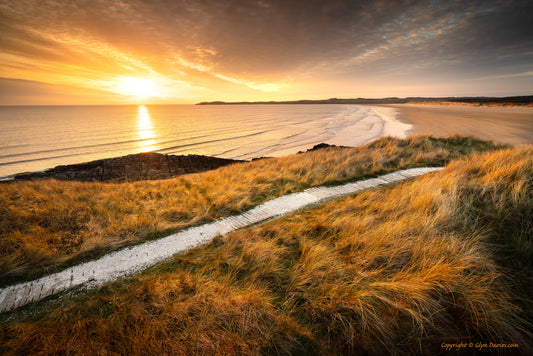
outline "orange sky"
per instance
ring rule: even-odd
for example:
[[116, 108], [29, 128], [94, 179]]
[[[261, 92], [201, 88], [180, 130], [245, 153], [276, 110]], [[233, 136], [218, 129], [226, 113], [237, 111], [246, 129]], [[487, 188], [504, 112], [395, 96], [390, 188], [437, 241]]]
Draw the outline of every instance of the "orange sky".
[[166, 103], [191, 103], [207, 101], [322, 99], [332, 97], [483, 96], [530, 95], [533, 88], [533, 41], [531, 29], [533, 6], [530, 1], [356, 1], [221, 1], [215, 0], [193, 1], [96, 0], [92, 1], [0, 0], [0, 105]]

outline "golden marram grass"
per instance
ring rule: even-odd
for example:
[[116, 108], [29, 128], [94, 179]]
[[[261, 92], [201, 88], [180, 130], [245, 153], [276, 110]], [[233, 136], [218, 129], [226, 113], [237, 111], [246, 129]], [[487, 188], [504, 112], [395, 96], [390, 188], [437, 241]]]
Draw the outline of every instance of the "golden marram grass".
[[[532, 350], [530, 324], [531, 266], [531, 218], [533, 210], [533, 146], [523, 146], [474, 155], [450, 162], [443, 171], [394, 186], [366, 192], [288, 216], [261, 226], [235, 232], [150, 269], [140, 275], [112, 283], [83, 295], [31, 306], [33, 317], [26, 317], [24, 313], [12, 313], [0, 329], [2, 352], [19, 354], [38, 351], [46, 353], [106, 353], [215, 354], [402, 354], [443, 352], [442, 344], [459, 341], [485, 341], [520, 345], [511, 351], [528, 352]], [[429, 142], [429, 137], [417, 137], [400, 143]], [[377, 144], [395, 151], [390, 141], [384, 140]]]

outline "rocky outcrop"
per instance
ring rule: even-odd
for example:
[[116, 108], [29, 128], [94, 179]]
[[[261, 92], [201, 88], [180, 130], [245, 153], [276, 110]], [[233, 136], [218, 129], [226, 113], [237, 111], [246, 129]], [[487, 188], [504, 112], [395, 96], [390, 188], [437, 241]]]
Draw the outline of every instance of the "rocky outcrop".
[[85, 163], [59, 166], [40, 172], [33, 172], [14, 175], [14, 180], [37, 180], [50, 178], [67, 181], [91, 181], [112, 182], [145, 180], [164, 179], [178, 176], [184, 174], [200, 172], [214, 169], [242, 161], [197, 155], [189, 155], [185, 156], [167, 155], [152, 152], [135, 154], [114, 158], [98, 160]]
[[346, 146], [331, 145], [331, 144], [324, 143], [320, 143], [315, 145], [311, 148], [304, 151], [300, 151], [296, 153], [301, 154], [306, 152], [310, 152], [326, 148], [350, 148]]

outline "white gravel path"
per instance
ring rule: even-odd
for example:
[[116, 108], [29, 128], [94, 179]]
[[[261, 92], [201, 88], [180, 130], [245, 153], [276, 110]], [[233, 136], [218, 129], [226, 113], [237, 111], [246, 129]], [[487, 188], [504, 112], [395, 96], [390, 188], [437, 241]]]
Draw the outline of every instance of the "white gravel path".
[[268, 201], [240, 215], [230, 217], [197, 227], [193, 227], [172, 235], [163, 238], [120, 250], [104, 256], [96, 260], [78, 265], [61, 272], [52, 274], [33, 281], [12, 285], [0, 290], [0, 312], [5, 312], [52, 295], [83, 284], [90, 286], [100, 285], [118, 278], [147, 268], [170, 257], [197, 246], [208, 243], [217, 236], [227, 234], [235, 230], [270, 219], [277, 218], [310, 206], [367, 189], [394, 183], [442, 169], [443, 168], [413, 168], [395, 172], [380, 177], [333, 187], [317, 187], [308, 189], [302, 192], [286, 195]]

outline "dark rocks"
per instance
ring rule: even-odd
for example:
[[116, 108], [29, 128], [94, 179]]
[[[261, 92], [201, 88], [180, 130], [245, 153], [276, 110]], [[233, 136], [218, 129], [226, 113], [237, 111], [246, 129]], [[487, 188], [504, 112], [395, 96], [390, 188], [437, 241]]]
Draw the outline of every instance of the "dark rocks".
[[324, 143], [320, 143], [316, 145], [315, 145], [310, 149], [307, 150], [310, 151], [314, 151], [320, 149], [331, 147], [337, 147], [334, 145], [332, 145]]
[[271, 157], [262, 156], [260, 157], [252, 158], [251, 160], [252, 162], [260, 160], [271, 159], [273, 158]]
[[320, 149], [329, 148], [349, 148], [346, 146], [341, 146], [333, 145], [325, 143], [320, 143], [313, 146], [313, 147], [305, 151], [301, 151], [297, 152], [299, 154], [307, 152], [315, 151]]
[[98, 160], [85, 163], [59, 166], [40, 172], [33, 172], [14, 175], [14, 180], [37, 180], [50, 178], [67, 181], [91, 181], [112, 182], [146, 180], [164, 179], [186, 174], [206, 171], [242, 161], [197, 155], [178, 156], [174, 155], [166, 155], [152, 152], [135, 154], [114, 158]]

